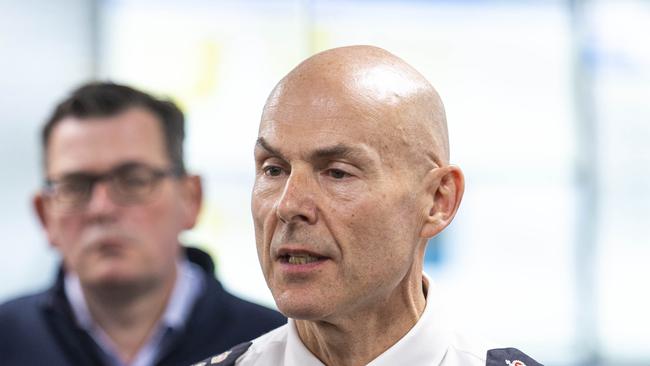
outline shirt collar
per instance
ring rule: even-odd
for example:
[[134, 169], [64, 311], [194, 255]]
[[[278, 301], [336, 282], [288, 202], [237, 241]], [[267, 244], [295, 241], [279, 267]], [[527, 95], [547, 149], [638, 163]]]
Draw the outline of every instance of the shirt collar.
[[289, 318], [287, 325], [288, 329], [286, 349], [284, 363], [285, 366], [324, 366], [324, 364], [314, 355], [307, 348], [299, 337], [294, 319]]
[[440, 365], [450, 345], [452, 335], [443, 310], [441, 300], [432, 281], [427, 275], [423, 273], [423, 288], [425, 292], [426, 300], [425, 308], [421, 316], [413, 327], [395, 344], [368, 364], [368, 366], [385, 366], [401, 364], [408, 365]]
[[93, 327], [94, 323], [88, 309], [79, 279], [77, 275], [73, 273], [66, 272], [64, 279], [64, 292], [71, 306], [74, 317], [78, 325], [85, 330], [90, 331]]
[[166, 326], [176, 330], [183, 328], [189, 316], [195, 301], [203, 290], [204, 284], [204, 279], [202, 275], [202, 271], [197, 265], [190, 262], [186, 259], [182, 259], [177, 265], [179, 275], [161, 321]]

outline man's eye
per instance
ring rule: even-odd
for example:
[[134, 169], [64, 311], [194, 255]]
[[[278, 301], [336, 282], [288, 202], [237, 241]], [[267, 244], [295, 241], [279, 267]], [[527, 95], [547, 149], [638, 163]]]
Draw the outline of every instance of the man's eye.
[[263, 168], [264, 174], [268, 176], [278, 176], [282, 174], [282, 168], [281, 168], [277, 166], [268, 166]]
[[134, 177], [130, 177], [124, 178], [119, 182], [125, 186], [134, 187], [145, 186], [149, 184], [150, 181], [151, 180], [145, 177], [135, 176]]
[[61, 182], [58, 186], [58, 191], [62, 194], [68, 195], [73, 194], [77, 194], [85, 192], [90, 184], [86, 181], [82, 180], [70, 180]]
[[151, 175], [143, 172], [127, 172], [127, 173], [116, 175], [116, 181], [119, 185], [123, 187], [134, 188], [143, 186], [147, 186], [153, 179]]
[[329, 169], [327, 173], [328, 173], [329, 176], [335, 179], [342, 179], [351, 175], [342, 170], [338, 169]]

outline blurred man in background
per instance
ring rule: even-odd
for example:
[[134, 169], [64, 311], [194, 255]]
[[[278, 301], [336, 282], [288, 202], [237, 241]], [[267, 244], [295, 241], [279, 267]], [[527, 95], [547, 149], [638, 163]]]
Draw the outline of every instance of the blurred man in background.
[[281, 312], [290, 318], [289, 323], [265, 335], [198, 364], [314, 366], [326, 365], [347, 366], [441, 365], [446, 366], [535, 366], [537, 362], [514, 348], [493, 348], [458, 333], [442, 310], [440, 296], [432, 282], [423, 272], [423, 259], [428, 241], [450, 224], [459, 206], [464, 190], [464, 177], [459, 167], [449, 164], [449, 148], [445, 112], [437, 92], [421, 74], [396, 56], [376, 47], [356, 46], [325, 51], [304, 61], [279, 82], [268, 99], [262, 115], [255, 152], [256, 178], [252, 196], [252, 208], [259, 260], [268, 285]]
[[54, 286], [45, 292], [17, 299], [0, 306], [0, 364], [5, 365], [25, 365], [29, 364], [130, 366], [179, 365], [195, 362], [218, 349], [226, 349], [285, 323], [286, 319], [276, 312], [237, 298], [225, 291], [214, 277], [214, 265], [209, 255], [197, 249], [180, 246], [178, 238], [179, 233], [194, 226], [201, 206], [202, 192], [200, 177], [187, 174], [183, 160], [184, 118], [182, 112], [171, 102], [159, 100], [138, 90], [110, 83], [92, 83], [78, 89], [58, 106], [44, 127], [42, 137], [45, 181], [43, 189], [34, 197], [34, 207], [51, 245], [62, 255], [63, 262]]

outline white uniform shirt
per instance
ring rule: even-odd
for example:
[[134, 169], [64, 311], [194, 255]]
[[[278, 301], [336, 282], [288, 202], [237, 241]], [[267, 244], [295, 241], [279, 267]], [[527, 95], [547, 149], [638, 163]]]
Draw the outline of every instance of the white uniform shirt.
[[[426, 286], [427, 290], [427, 300], [423, 314], [414, 326], [395, 344], [369, 363], [368, 366], [390, 366], [399, 365], [422, 366], [485, 366], [487, 350], [493, 347], [473, 343], [455, 332], [449, 326], [439, 298], [436, 294], [434, 286]], [[290, 318], [288, 324], [274, 330], [254, 340], [248, 351], [238, 358], [236, 365], [243, 366], [323, 366], [324, 364], [310, 352], [302, 342], [296, 329], [294, 320]], [[426, 284], [431, 282], [425, 275], [424, 280]]]

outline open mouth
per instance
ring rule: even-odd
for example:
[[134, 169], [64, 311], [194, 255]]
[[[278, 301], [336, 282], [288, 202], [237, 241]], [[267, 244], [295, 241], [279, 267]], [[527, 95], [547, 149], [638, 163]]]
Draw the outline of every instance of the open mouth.
[[288, 254], [281, 255], [277, 258], [281, 261], [280, 262], [289, 264], [294, 265], [304, 265], [324, 260], [327, 258], [323, 257], [305, 253], [292, 253]]

